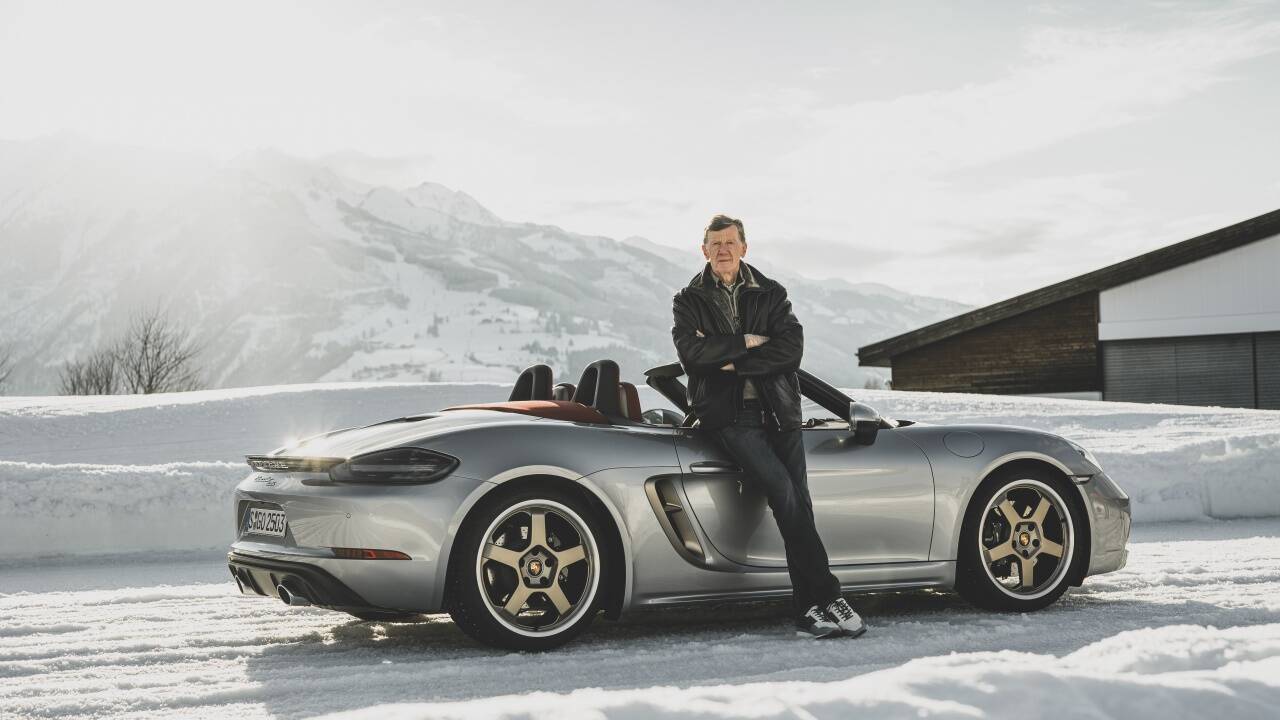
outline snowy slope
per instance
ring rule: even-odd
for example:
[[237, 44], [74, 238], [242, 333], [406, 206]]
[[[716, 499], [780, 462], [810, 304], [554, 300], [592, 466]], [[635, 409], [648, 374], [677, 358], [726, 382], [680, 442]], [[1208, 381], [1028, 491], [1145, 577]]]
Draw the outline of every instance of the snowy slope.
[[444, 616], [428, 616], [418, 623], [361, 623], [343, 614], [239, 596], [217, 555], [145, 564], [88, 563], [0, 568], [0, 718], [300, 718], [342, 712], [357, 718], [644, 718], [1127, 718], [1260, 720], [1275, 717], [1280, 689], [1280, 522], [1275, 520], [1136, 525], [1125, 570], [1090, 578], [1049, 608], [1029, 615], [977, 612], [949, 593], [917, 592], [849, 596], [871, 628], [861, 639], [816, 641], [794, 638], [781, 604], [738, 604], [716, 609], [648, 611], [618, 622], [598, 621], [577, 641], [548, 654], [507, 653], [475, 645]]
[[[7, 528], [0, 558], [73, 553], [211, 548], [228, 545], [232, 531], [228, 513], [231, 489], [248, 472], [242, 455], [265, 452], [307, 435], [463, 403], [506, 399], [507, 385], [336, 383], [237, 389], [145, 396], [0, 398], [0, 527]], [[1094, 450], [1107, 470], [1132, 497], [1135, 523], [1180, 519], [1280, 516], [1280, 412], [975, 395], [845, 390], [891, 416], [938, 423], [991, 422], [1040, 428], [1077, 440]], [[641, 384], [641, 404], [646, 408], [668, 405], [656, 393]], [[827, 411], [809, 405], [805, 413], [826, 416]]]
[[[670, 297], [703, 266], [695, 242], [682, 254], [649, 243], [580, 235], [561, 228], [503, 221], [466, 194], [431, 182], [405, 188], [369, 186], [313, 162], [270, 151], [250, 153], [224, 164], [137, 148], [124, 148], [61, 136], [26, 142], [0, 142], [0, 344], [13, 346], [16, 364], [8, 394], [56, 392], [59, 368], [119, 334], [132, 315], [159, 305], [190, 330], [203, 349], [198, 360], [210, 388], [315, 381], [512, 381], [521, 368], [540, 361], [574, 377], [595, 358], [612, 355], [631, 374], [672, 359]], [[882, 286], [812, 281], [767, 269], [787, 284], [807, 332], [806, 362], [841, 382], [858, 385], [885, 372], [856, 367], [857, 347], [961, 312], [959, 304], [892, 291]]]

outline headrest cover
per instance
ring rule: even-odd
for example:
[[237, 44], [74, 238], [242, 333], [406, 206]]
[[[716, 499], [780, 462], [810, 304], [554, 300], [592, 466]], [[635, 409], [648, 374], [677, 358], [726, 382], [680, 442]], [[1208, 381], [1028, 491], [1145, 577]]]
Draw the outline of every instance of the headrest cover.
[[619, 382], [619, 402], [627, 417], [636, 422], [643, 422], [643, 415], [637, 389], [634, 384], [627, 382]]

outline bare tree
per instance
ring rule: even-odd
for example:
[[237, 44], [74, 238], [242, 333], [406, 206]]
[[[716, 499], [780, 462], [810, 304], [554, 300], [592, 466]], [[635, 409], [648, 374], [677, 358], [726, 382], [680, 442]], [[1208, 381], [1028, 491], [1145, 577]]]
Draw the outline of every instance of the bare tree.
[[67, 362], [61, 371], [61, 392], [65, 395], [97, 395], [116, 394], [120, 385], [116, 359], [117, 351], [115, 347], [107, 347], [95, 351], [85, 360]]
[[13, 347], [9, 344], [0, 344], [0, 393], [3, 393], [7, 379], [11, 375], [13, 368]]
[[158, 308], [134, 317], [125, 335], [115, 347], [115, 359], [125, 392], [145, 394], [199, 389], [203, 385], [194, 362], [200, 348], [188, 337], [188, 332], [176, 325]]
[[193, 362], [200, 348], [188, 338], [187, 332], [175, 325], [157, 308], [133, 317], [124, 336], [108, 346], [97, 349], [85, 359], [66, 363], [61, 373], [62, 393], [75, 395], [129, 393], [147, 394], [198, 389], [202, 384]]

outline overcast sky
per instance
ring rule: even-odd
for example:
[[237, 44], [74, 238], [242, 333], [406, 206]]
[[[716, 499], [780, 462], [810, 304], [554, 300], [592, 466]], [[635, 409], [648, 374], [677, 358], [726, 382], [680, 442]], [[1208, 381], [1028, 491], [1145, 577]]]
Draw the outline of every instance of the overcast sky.
[[706, 218], [721, 210], [746, 220], [750, 260], [765, 268], [782, 264], [810, 276], [881, 282], [912, 292], [984, 304], [1280, 207], [1280, 7], [1277, 3], [777, 2], [404, 2], [28, 3], [0, 0], [0, 138], [19, 140], [65, 130], [104, 140], [212, 153], [224, 159], [260, 146], [331, 160], [362, 179], [402, 186], [429, 179], [467, 192], [505, 219], [555, 224], [575, 231], [696, 248]]

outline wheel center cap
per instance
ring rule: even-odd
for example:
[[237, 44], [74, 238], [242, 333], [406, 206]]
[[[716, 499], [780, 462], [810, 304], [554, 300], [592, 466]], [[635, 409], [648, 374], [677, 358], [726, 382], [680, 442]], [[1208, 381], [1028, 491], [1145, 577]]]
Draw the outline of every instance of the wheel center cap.
[[1021, 545], [1025, 546], [1030, 544], [1030, 533], [1024, 531], [1020, 534], [1019, 541]]
[[537, 575], [541, 574], [542, 570], [542, 566], [541, 562], [537, 560], [534, 560], [529, 563], [528, 568], [530, 575]]

